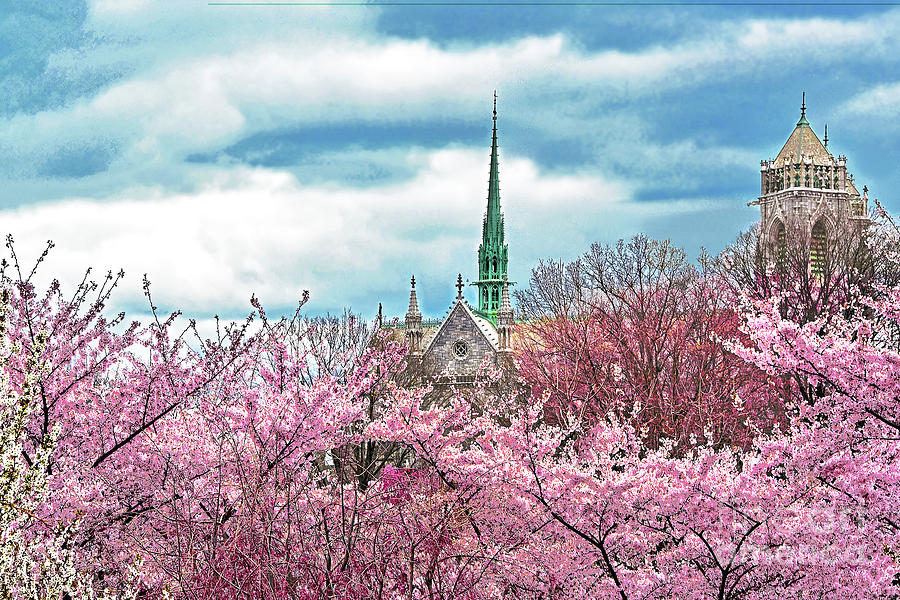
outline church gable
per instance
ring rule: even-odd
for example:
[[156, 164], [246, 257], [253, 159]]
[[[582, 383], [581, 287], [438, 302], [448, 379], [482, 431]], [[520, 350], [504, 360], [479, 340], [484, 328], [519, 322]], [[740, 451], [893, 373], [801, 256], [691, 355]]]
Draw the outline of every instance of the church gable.
[[457, 302], [431, 341], [424, 354], [424, 361], [435, 374], [447, 373], [459, 375], [475, 375], [486, 356], [491, 366], [496, 364], [497, 345], [491, 338], [491, 334], [497, 335], [490, 324], [474, 315], [462, 302]]

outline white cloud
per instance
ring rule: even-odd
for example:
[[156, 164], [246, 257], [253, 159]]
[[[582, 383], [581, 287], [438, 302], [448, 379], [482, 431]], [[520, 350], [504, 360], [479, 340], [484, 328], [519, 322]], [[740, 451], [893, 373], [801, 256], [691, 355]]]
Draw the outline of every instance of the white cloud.
[[[51, 237], [58, 244], [43, 271], [71, 283], [91, 264], [101, 270], [125, 268], [128, 281], [117, 301], [141, 304], [140, 275], [148, 272], [159, 306], [182, 307], [200, 316], [222, 310], [242, 311], [253, 292], [270, 305], [292, 305], [306, 288], [313, 292], [312, 306], [333, 308], [358, 302], [377, 286], [395, 287], [413, 270], [423, 278], [447, 278], [447, 273], [468, 265], [478, 242], [485, 201], [487, 166], [484, 151], [445, 149], [409, 158], [425, 166], [409, 181], [359, 190], [331, 186], [303, 187], [288, 173], [262, 169], [223, 170], [207, 187], [193, 194], [162, 195], [155, 193], [113, 200], [73, 199], [3, 211], [0, 219], [20, 243], [20, 255], [36, 256], [41, 241]], [[646, 217], [646, 208], [628, 203], [629, 192], [622, 184], [592, 175], [548, 176], [527, 159], [503, 158], [503, 203], [509, 229], [514, 232], [546, 232], [572, 228], [582, 236], [592, 237], [598, 223], [633, 222]], [[521, 269], [527, 266], [526, 255], [536, 258], [566, 243], [545, 236], [509, 233]]]
[[[713, 32], [694, 33], [668, 46], [652, 46], [633, 51], [609, 50], [588, 53], [563, 34], [522, 38], [501, 44], [440, 46], [425, 40], [401, 40], [374, 36], [370, 19], [357, 18], [358, 11], [342, 11], [353, 23], [343, 31], [333, 10], [321, 14], [322, 29], [306, 24], [291, 36], [283, 25], [254, 41], [253, 33], [274, 22], [271, 13], [206, 11], [231, 45], [215, 41], [210, 32], [198, 33], [207, 43], [200, 49], [182, 38], [195, 31], [184, 25], [176, 44], [181, 52], [148, 65], [93, 97], [59, 111], [19, 116], [0, 122], [0, 145], [15, 164], [33, 162], [50, 151], [99, 137], [115, 141], [119, 164], [134, 168], [180, 160], [188, 153], [216, 150], [247, 135], [280, 127], [330, 123], [432, 120], [436, 115], [468, 120], [483, 116], [491, 91], [499, 87], [506, 97], [551, 104], [526, 108], [538, 114], [555, 107], [551, 90], [578, 92], [596, 106], [609, 99], [621, 99], [756, 72], [763, 63], [781, 68], [846, 61], [851, 54], [867, 58], [898, 52], [898, 11], [890, 11], [876, 19], [776, 19], [727, 22]], [[200, 15], [182, 8], [164, 19], [158, 5], [133, 6], [134, 12], [170, 23], [192, 22]], [[95, 26], [117, 27], [103, 15], [110, 7], [102, 3], [94, 7]], [[240, 36], [235, 21], [244, 14], [249, 24]], [[535, 118], [538, 128], [551, 126]], [[163, 45], [162, 38], [149, 45]]]
[[900, 115], [900, 83], [890, 83], [876, 86], [858, 93], [842, 105], [838, 110], [848, 116], [880, 117], [885, 119], [884, 124], [888, 124]]
[[[217, 9], [181, 2], [97, 2], [92, 6], [90, 25], [104, 43], [68, 62], [128, 63], [122, 79], [62, 109], [0, 119], [0, 151], [7, 165], [38, 165], [54, 152], [97, 141], [118, 149], [108, 175], [66, 180], [65, 200], [0, 212], [4, 228], [26, 244], [51, 237], [59, 244], [46, 270], [72, 279], [86, 265], [129, 271], [129, 283], [121, 301], [140, 302], [140, 273], [148, 272], [160, 302], [202, 312], [245, 309], [251, 291], [270, 303], [291, 304], [310, 287], [314, 306], [336, 307], [370, 299], [373, 288], [397, 289], [414, 269], [421, 280], [444, 279], [472, 263], [480, 232], [487, 176], [486, 149], [450, 148], [433, 152], [398, 147], [368, 152], [371, 161], [396, 161], [415, 175], [401, 182], [354, 189], [323, 184], [309, 185], [277, 170], [184, 164], [187, 153], [214, 152], [246, 136], [279, 128], [329, 124], [424, 122], [441, 119], [484, 120], [493, 88], [501, 89], [501, 102], [519, 103], [518, 122], [527, 123], [536, 136], [577, 137], [588, 147], [594, 139], [605, 164], [565, 174], [546, 174], [528, 160], [505, 156], [501, 163], [502, 196], [515, 268], [522, 269], [544, 256], [575, 256], [597, 238], [616, 239], [652, 220], [709, 208], [691, 198], [639, 204], [630, 199], [648, 180], [681, 196], [698, 180], [691, 168], [711, 173], [724, 166], [753, 168], [759, 156], [741, 149], [699, 144], [690, 138], [660, 143], [630, 105], [636, 98], [781, 69], [848, 63], [849, 58], [892, 61], [900, 48], [897, 10], [861, 19], [774, 19], [725, 22], [713, 30], [688, 30], [667, 45], [648, 45], [639, 49], [588, 51], [567, 35], [531, 36], [493, 44], [447, 44], [383, 37], [376, 33], [377, 10], [315, 9], [315, 18], [298, 18], [298, 12]], [[849, 101], [846, 111], [900, 113], [900, 86], [880, 86]], [[611, 99], [628, 107], [603, 122], [585, 115], [601, 115]], [[633, 185], [600, 173], [603, 168], [633, 177]], [[339, 150], [330, 157], [345, 160], [357, 150]]]

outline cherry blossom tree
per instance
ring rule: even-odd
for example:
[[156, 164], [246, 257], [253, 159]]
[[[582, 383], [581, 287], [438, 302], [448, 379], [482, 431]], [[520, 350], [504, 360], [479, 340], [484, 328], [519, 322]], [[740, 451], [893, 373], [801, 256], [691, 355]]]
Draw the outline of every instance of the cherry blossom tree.
[[323, 320], [326, 332], [298, 316], [272, 321], [256, 299], [246, 322], [220, 327], [209, 341], [175, 315], [161, 316], [145, 283], [152, 321], [144, 327], [103, 316], [117, 277], [93, 285], [87, 276], [73, 296], [63, 296], [59, 283], [40, 294], [9, 243], [13, 262], [4, 268], [6, 348], [0, 366], [6, 410], [2, 420], [4, 487], [4, 538], [3, 568], [63, 573], [33, 580], [93, 589], [115, 586], [142, 560], [142, 595], [187, 598], [407, 598], [568, 598], [770, 600], [777, 598], [891, 597], [898, 568], [898, 354], [883, 335], [900, 317], [900, 292], [889, 286], [853, 291], [851, 311], [800, 322], [783, 312], [783, 297], [746, 296], [740, 304], [721, 289], [710, 270], [690, 266], [675, 248], [640, 238], [614, 248], [597, 247], [573, 265], [542, 265], [522, 300], [531, 320], [517, 333], [525, 349], [517, 359], [531, 388], [478, 384], [444, 403], [427, 403], [427, 391], [404, 383], [404, 348], [351, 319]]
[[[43, 437], [38, 447], [29, 447], [26, 439], [30, 417], [40, 400], [39, 383], [49, 370], [41, 358], [47, 337], [45, 331], [37, 331], [33, 345], [26, 354], [17, 342], [11, 343], [8, 334], [10, 295], [8, 289], [0, 289], [0, 468], [0, 596], [13, 600], [31, 600], [65, 598], [75, 600], [114, 599], [133, 599], [136, 595], [133, 586], [126, 584], [119, 595], [107, 589], [99, 593], [95, 589], [92, 573], [80, 570], [71, 544], [79, 528], [79, 522], [49, 517], [44, 509], [49, 502], [48, 470], [59, 429], [56, 425]], [[24, 353], [25, 357], [19, 392], [11, 388], [8, 366], [12, 359], [21, 358]], [[132, 564], [131, 580], [138, 576]]]

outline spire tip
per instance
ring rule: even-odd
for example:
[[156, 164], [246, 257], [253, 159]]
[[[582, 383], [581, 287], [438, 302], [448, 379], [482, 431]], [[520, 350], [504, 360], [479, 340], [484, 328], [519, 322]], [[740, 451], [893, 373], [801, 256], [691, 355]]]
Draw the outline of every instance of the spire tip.
[[801, 116], [797, 124], [798, 127], [804, 125], [809, 126], [809, 123], [806, 117], [805, 90], [802, 94]]

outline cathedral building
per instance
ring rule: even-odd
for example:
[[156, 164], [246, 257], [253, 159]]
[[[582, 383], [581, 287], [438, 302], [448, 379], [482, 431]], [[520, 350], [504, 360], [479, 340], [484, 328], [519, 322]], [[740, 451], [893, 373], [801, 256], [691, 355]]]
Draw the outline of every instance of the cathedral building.
[[[482, 225], [482, 237], [477, 253], [477, 279], [471, 283], [477, 290], [477, 301], [474, 307], [465, 299], [462, 273], [457, 276], [455, 298], [451, 301], [445, 319], [424, 320], [419, 308], [414, 276], [411, 281], [408, 309], [402, 322], [394, 327], [394, 339], [405, 339], [408, 346], [408, 365], [419, 374], [416, 378], [437, 385], [470, 385], [483, 367], [493, 368], [510, 366], [514, 319], [509, 297], [508, 263], [509, 257], [500, 202], [496, 93], [495, 93], [486, 209]], [[775, 158], [761, 161], [761, 187], [759, 199], [749, 204], [760, 207], [760, 241], [768, 261], [779, 261], [790, 244], [806, 248], [810, 269], [820, 273], [826, 260], [826, 253], [836, 241], [858, 235], [868, 224], [868, 190], [864, 187], [861, 195], [848, 169], [846, 156], [833, 154], [828, 148], [827, 125], [823, 141], [818, 138], [807, 119], [804, 92], [799, 121]]]
[[846, 156], [833, 154], [828, 148], [828, 133], [825, 125], [824, 143], [816, 136], [807, 119], [804, 92], [800, 118], [778, 155], [773, 159], [761, 161], [761, 190], [759, 198], [749, 205], [758, 205], [760, 209], [760, 238], [770, 259], [778, 260], [784, 257], [787, 245], [798, 241], [808, 249], [810, 266], [814, 272], [821, 271], [828, 240], [860, 233], [868, 223], [868, 190], [864, 186], [862, 196], [856, 187], [852, 173], [848, 173]]
[[477, 307], [471, 306], [465, 298], [462, 274], [457, 275], [456, 296], [451, 303], [446, 317], [439, 321], [424, 322], [419, 308], [414, 276], [411, 280], [409, 304], [402, 326], [408, 349], [408, 364], [426, 380], [438, 387], [452, 385], [472, 385], [482, 367], [493, 368], [510, 365], [512, 328], [514, 324], [513, 313], [509, 298], [508, 261], [508, 249], [504, 235], [504, 219], [500, 208], [496, 92], [494, 98], [492, 136], [486, 213], [483, 220], [482, 239], [477, 255], [478, 277], [472, 284], [477, 290]]

